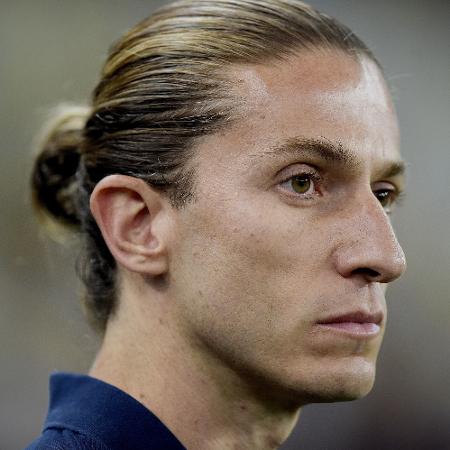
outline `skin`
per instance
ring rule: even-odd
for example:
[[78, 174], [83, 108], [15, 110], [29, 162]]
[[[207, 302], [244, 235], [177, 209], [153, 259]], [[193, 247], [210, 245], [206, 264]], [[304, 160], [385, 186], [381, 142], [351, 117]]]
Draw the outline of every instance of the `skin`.
[[[402, 188], [398, 124], [382, 75], [374, 63], [366, 59], [356, 60], [338, 51], [304, 52], [272, 65], [233, 66], [228, 75], [236, 82], [236, 93], [242, 101], [240, 119], [221, 132], [200, 139], [191, 164], [196, 170], [195, 200], [182, 209], [173, 209], [166, 198], [139, 180], [117, 175], [105, 178], [97, 186], [91, 198], [91, 208], [104, 237], [119, 266], [121, 294], [119, 312], [109, 321], [103, 344], [90, 373], [125, 390], [153, 411], [174, 433], [188, 449], [277, 449], [293, 429], [303, 405], [313, 402], [352, 400], [368, 394], [374, 382], [376, 361], [386, 322], [385, 286], [405, 271], [405, 257], [393, 231], [386, 209]], [[363, 339], [316, 323], [327, 318], [355, 311], [381, 314], [380, 333]], [[379, 201], [383, 195], [388, 199], [384, 206]], [[319, 150], [332, 147], [332, 154]]]

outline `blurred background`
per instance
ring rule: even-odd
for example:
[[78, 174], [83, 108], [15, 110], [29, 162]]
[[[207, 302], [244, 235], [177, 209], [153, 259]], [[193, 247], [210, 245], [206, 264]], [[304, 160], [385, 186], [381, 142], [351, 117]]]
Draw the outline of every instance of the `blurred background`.
[[[345, 22], [373, 49], [385, 68], [392, 88], [401, 124], [403, 153], [408, 163], [409, 188], [406, 200], [394, 217], [394, 224], [408, 259], [408, 272], [388, 290], [389, 323], [380, 357], [375, 388], [367, 398], [351, 403], [312, 405], [304, 408], [299, 423], [283, 450], [334, 450], [431, 450], [450, 449], [450, 241], [449, 236], [450, 220], [449, 81], [450, 3], [446, 0], [316, 0], [312, 4]], [[99, 342], [85, 323], [78, 302], [79, 285], [74, 274], [76, 245], [61, 246], [51, 241], [39, 227], [30, 207], [28, 186], [34, 139], [51, 108], [61, 102], [87, 103], [110, 44], [128, 28], [165, 1], [121, 0], [0, 0], [0, 206], [0, 450], [21, 449], [38, 435], [46, 413], [48, 376], [54, 370], [87, 372]]]

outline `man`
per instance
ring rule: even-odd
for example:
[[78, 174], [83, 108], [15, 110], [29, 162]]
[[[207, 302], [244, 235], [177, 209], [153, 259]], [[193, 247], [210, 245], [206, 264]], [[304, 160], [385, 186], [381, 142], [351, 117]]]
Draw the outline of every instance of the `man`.
[[[89, 208], [116, 266], [117, 305], [107, 319], [102, 345], [88, 376], [56, 375], [49, 415], [43, 436], [29, 448], [166, 449], [277, 449], [286, 440], [298, 420], [301, 407], [309, 403], [354, 400], [367, 394], [373, 386], [376, 360], [386, 322], [385, 286], [405, 271], [405, 261], [388, 216], [403, 187], [403, 165], [399, 152], [399, 135], [396, 117], [380, 67], [368, 51], [351, 52], [325, 40], [255, 63], [251, 57], [220, 67], [235, 104], [231, 112], [224, 106], [226, 124], [196, 135], [184, 173], [193, 174], [193, 185], [180, 208], [167, 193], [128, 171], [104, 171], [92, 185]], [[259, 2], [217, 2], [231, 9], [244, 6], [254, 13], [300, 8], [310, 20], [317, 13], [301, 3], [285, 1]], [[85, 135], [90, 139], [99, 139], [93, 120], [107, 121], [103, 108], [87, 122]], [[123, 74], [116, 69], [120, 44], [112, 54], [104, 76], [115, 69], [116, 80]], [[81, 153], [88, 172], [94, 148], [85, 145]], [[213, 16], [199, 14], [204, 25]], [[100, 85], [96, 98], [102, 99], [104, 85]], [[136, 125], [134, 136], [147, 132]], [[108, 102], [112, 125], [114, 104]], [[181, 2], [202, 5], [212, 2]]]

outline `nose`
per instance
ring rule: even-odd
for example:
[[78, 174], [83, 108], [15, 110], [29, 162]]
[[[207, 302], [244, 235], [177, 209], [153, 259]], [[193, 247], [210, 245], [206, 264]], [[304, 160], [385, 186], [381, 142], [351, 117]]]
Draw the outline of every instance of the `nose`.
[[388, 283], [400, 277], [406, 269], [406, 261], [404, 253], [397, 239], [388, 216], [377, 199], [371, 193], [371, 198], [356, 206], [356, 210], [347, 216], [350, 220], [344, 220], [344, 229], [340, 232], [341, 239], [335, 253], [335, 261], [338, 272], [344, 277], [356, 277], [361, 278], [368, 282]]

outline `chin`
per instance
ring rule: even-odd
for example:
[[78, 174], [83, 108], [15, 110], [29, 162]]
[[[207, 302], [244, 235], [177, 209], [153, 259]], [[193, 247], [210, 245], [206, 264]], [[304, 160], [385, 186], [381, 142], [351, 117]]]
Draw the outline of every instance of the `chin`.
[[352, 380], [351, 384], [347, 380], [343, 380], [340, 383], [324, 387], [320, 387], [310, 393], [309, 403], [323, 403], [340, 402], [357, 400], [366, 396], [371, 390], [373, 386], [373, 381], [368, 382], [365, 380]]
[[295, 373], [291, 372], [288, 376], [289, 380], [284, 386], [280, 386], [285, 400], [289, 399], [296, 402], [300, 406], [313, 403], [328, 403], [357, 400], [367, 395], [373, 387], [375, 379], [375, 362], [362, 358], [352, 358], [348, 360], [333, 364], [316, 366], [310, 365], [307, 370], [302, 370]]
[[308, 403], [317, 403], [347, 401], [357, 400], [365, 396], [372, 390], [375, 379], [375, 364], [361, 358], [359, 361], [349, 361], [345, 364], [340, 365], [340, 367], [330, 367], [321, 371], [309, 385], [307, 390], [308, 392]]

